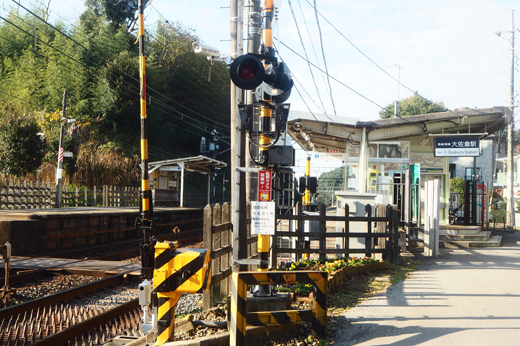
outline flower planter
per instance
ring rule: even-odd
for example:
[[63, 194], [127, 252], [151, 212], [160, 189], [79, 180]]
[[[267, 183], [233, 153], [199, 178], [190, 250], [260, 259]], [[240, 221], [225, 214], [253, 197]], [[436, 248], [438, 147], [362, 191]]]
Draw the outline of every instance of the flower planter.
[[329, 274], [328, 279], [328, 289], [329, 291], [339, 285], [342, 280], [346, 278], [365, 273], [377, 271], [386, 268], [388, 262], [384, 261], [363, 265], [351, 267], [349, 266], [343, 267], [336, 271]]

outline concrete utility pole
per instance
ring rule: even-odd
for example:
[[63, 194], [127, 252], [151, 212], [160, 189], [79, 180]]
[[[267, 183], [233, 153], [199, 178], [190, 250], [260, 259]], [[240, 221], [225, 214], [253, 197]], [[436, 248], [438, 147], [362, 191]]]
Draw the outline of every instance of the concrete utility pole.
[[507, 127], [508, 133], [508, 141], [507, 170], [507, 187], [508, 191], [507, 206], [507, 227], [511, 229], [515, 228], [515, 211], [514, 188], [514, 180], [513, 151], [513, 142], [514, 120], [514, 105], [515, 101], [514, 90], [514, 72], [515, 68], [514, 53], [514, 41], [515, 37], [514, 16], [514, 9], [512, 12], [512, 27], [510, 31], [497, 32], [497, 35], [500, 37], [502, 33], [511, 33], [511, 49], [510, 56], [511, 60], [510, 73], [510, 98], [511, 120]]
[[55, 208], [60, 208], [61, 206], [62, 181], [63, 171], [64, 144], [64, 134], [65, 124], [67, 124], [68, 120], [66, 113], [67, 101], [67, 92], [65, 89], [63, 96], [62, 110], [62, 114], [60, 130], [59, 148], [58, 157], [58, 161], [56, 177], [56, 189]]
[[[261, 10], [261, 0], [249, 0], [248, 13], [248, 29], [247, 38], [248, 44], [247, 49], [248, 53], [258, 54], [260, 48], [262, 33]], [[257, 173], [247, 172], [246, 175], [246, 180], [247, 202], [256, 201], [258, 194], [257, 187]], [[246, 148], [251, 144], [247, 143], [253, 138], [245, 139], [246, 145], [245, 154], [247, 167], [251, 167], [256, 166], [252, 163], [251, 156], [251, 151]], [[248, 91], [246, 94], [246, 104], [250, 105], [257, 101], [255, 95], [255, 91]]]
[[515, 102], [514, 87], [514, 76], [515, 66], [514, 45], [515, 36], [514, 17], [514, 9], [512, 13], [511, 46], [511, 50], [510, 54], [511, 58], [510, 79], [510, 98], [511, 120], [508, 131], [508, 143], [509, 147], [508, 156], [508, 175], [511, 174], [508, 181], [511, 188], [509, 191], [511, 191], [509, 195], [510, 205], [510, 211], [508, 214], [510, 221], [508, 224], [513, 230], [515, 226], [515, 212], [514, 183], [514, 178], [513, 173], [514, 169], [513, 156], [513, 144], [514, 122], [514, 106]]
[[[240, 138], [240, 131], [241, 125], [238, 108], [238, 94], [236, 85], [230, 82], [230, 95], [231, 103], [230, 107], [231, 127], [231, 146], [232, 150], [231, 159], [231, 172], [232, 176], [231, 185], [232, 202], [233, 238], [232, 244], [233, 260], [239, 259], [239, 248], [238, 243], [240, 238], [239, 234], [240, 230], [240, 173], [237, 169], [240, 162], [240, 151], [241, 147]], [[239, 22], [238, 15], [239, 10], [238, 5], [238, 0], [230, 0], [230, 22], [231, 60], [238, 58], [238, 26]], [[239, 270], [235, 265], [233, 270]]]

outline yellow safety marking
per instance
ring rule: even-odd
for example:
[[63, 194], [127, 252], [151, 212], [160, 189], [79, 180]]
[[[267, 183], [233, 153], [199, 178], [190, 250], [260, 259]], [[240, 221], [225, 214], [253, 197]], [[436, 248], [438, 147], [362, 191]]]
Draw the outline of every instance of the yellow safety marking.
[[140, 36], [144, 36], [144, 18], [142, 14], [139, 14], [139, 28], [138, 35]]
[[144, 75], [145, 73], [145, 56], [139, 56], [140, 72], [141, 75]]
[[[171, 310], [173, 309], [172, 316], [175, 316], [175, 312], [174, 310], [175, 306], [183, 293], [178, 293], [174, 295], [163, 304], [158, 307], [158, 318], [161, 319]], [[175, 317], [173, 317], [170, 322], [167, 328], [163, 332], [158, 335], [155, 345], [162, 345], [167, 342], [174, 341], [173, 332], [174, 334]], [[158, 298], [161, 298], [159, 292], [158, 294]]]
[[247, 300], [247, 286], [239, 277], [239, 273], [235, 272], [232, 275], [232, 284], [231, 307], [230, 332], [230, 346], [240, 346], [245, 345], [246, 326], [245, 309], [245, 304]]
[[[148, 158], [148, 140], [144, 138], [142, 139], [141, 140], [141, 159], [143, 160], [147, 160]], [[148, 190], [148, 187], [147, 188]]]

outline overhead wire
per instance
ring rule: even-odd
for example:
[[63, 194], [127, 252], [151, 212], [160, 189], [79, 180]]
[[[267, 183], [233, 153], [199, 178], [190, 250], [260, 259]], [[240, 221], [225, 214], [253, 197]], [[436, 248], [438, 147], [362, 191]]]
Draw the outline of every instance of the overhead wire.
[[[122, 69], [106, 60], [77, 41], [40, 17], [33, 12], [28, 9], [15, 0], [11, 0], [15, 3], [34, 16], [55, 30], [81, 47], [103, 61], [107, 64], [117, 69], [130, 78], [139, 83], [139, 80]], [[147, 85], [147, 89], [152, 91], [174, 103], [204, 118], [211, 120], [213, 120], [183, 105], [170, 98], [169, 98], [153, 88]]]
[[[301, 34], [295, 14], [292, 7], [291, 1], [289, 0], [288, 2], [292, 15], [294, 22], [296, 26], [301, 45], [302, 45], [306, 59], [309, 60], [307, 53]], [[309, 63], [308, 65], [309, 69], [319, 100], [321, 104], [322, 108], [320, 108], [317, 106], [322, 112], [326, 114], [326, 110], [320, 95], [318, 86], [317, 86], [313, 71]]]
[[[206, 94], [211, 97], [212, 95], [210, 94], [199, 85], [194, 82], [185, 76], [181, 74], [180, 76], [188, 82], [198, 88]], [[184, 59], [181, 55], [177, 55], [176, 58], [178, 58], [188, 66], [189, 68], [201, 75], [199, 71], [198, 71]], [[148, 35], [152, 38], [159, 44], [163, 46], [167, 49], [169, 49], [169, 47], [167, 46], [152, 35], [149, 32]], [[223, 92], [215, 85], [214, 85], [217, 92], [228, 99], [229, 100], [230, 95]], [[225, 103], [222, 99], [217, 99], [219, 102], [228, 106], [229, 106], [229, 102]], [[228, 126], [222, 123], [218, 122], [220, 124], [226, 128]], [[206, 100], [210, 100], [207, 97]]]
[[326, 73], [329, 90], [332, 106], [333, 106], [334, 114], [337, 115], [334, 100], [332, 89], [330, 82], [330, 79], [328, 71], [328, 67], [326, 61], [325, 53], [323, 43], [323, 38], [320, 25], [319, 22], [316, 5], [316, 0], [314, 0], [314, 5], [316, 21], [318, 29], [320, 40], [321, 48], [323, 59], [325, 69]]
[[[208, 124], [187, 115], [166, 104], [162, 103], [165, 107], [182, 115], [196, 122], [198, 121], [206, 126], [215, 127], [215, 123]], [[91, 69], [88, 66], [67, 54], [56, 48], [44, 41], [40, 41], [42, 42], [51, 48], [66, 56], [76, 62], [84, 66], [88, 69]], [[32, 34], [8, 20], [0, 16], [1, 19], [14, 26], [28, 35], [32, 37], [36, 36]], [[139, 94], [139, 90], [136, 85], [130, 83], [124, 80], [122, 81], [127, 84], [128, 84], [134, 93]], [[100, 67], [102, 66], [93, 61], [87, 58], [87, 60], [96, 65]], [[224, 125], [223, 129], [229, 131], [229, 128]], [[25, 23], [25, 22], [18, 14], [18, 17], [21, 21]], [[120, 76], [117, 76], [111, 72], [108, 72], [117, 78]], [[209, 133], [211, 132], [204, 129], [198, 128], [204, 131]], [[182, 118], [179, 120], [187, 121]], [[32, 26], [31, 24], [27, 23], [28, 24]]]
[[[423, 96], [418, 93], [402, 83], [399, 79], [397, 79], [385, 70], [367, 55], [350, 40], [336, 27], [319, 11], [315, 5], [311, 4], [309, 0], [305, 0], [314, 10], [318, 14], [335, 30], [348, 42], [359, 52], [371, 62], [379, 69], [395, 81], [401, 86], [413, 93], [417, 96], [426, 101], [431, 102], [430, 100]], [[396, 114], [393, 112], [389, 112], [391, 114], [404, 120], [408, 121], [398, 114]], [[463, 116], [464, 115], [455, 110], [450, 110], [452, 113]], [[425, 132], [428, 130], [424, 127], [423, 130]], [[413, 125], [421, 127], [416, 124]], [[388, 112], [386, 109], [383, 110]]]
[[[314, 45], [312, 36], [309, 29], [307, 22], [300, 0], [298, 0], [298, 4], [300, 8], [300, 12], [301, 12], [304, 24], [306, 28], [307, 33], [309, 42], [311, 43], [312, 50], [313, 50], [316, 61], [319, 67], [321, 68], [321, 67], [317, 53]], [[323, 83], [325, 84], [326, 82], [325, 76], [323, 74], [319, 74], [322, 78]]]
[[0, 90], [0, 93], [4, 94], [10, 97], [17, 99], [26, 103], [31, 104], [36, 106], [41, 107], [41, 105], [33, 103], [34, 102], [27, 101], [23, 99], [7, 93]]
[[[179, 119], [182, 120], [204, 132], [211, 133], [209, 130], [196, 126], [197, 121], [203, 124], [207, 127], [208, 126], [212, 128], [214, 127], [213, 124], [208, 124], [204, 123], [192, 118], [187, 115], [164, 103], [158, 100], [154, 101], [162, 105], [167, 109], [171, 110], [185, 116], [190, 119], [195, 120], [195, 123], [191, 122], [188, 122], [182, 118]], [[56, 48], [44, 41], [40, 41], [42, 42], [51, 48], [55, 50], [76, 62], [84, 66], [88, 69], [91, 69], [80, 61], [79, 61], [67, 54]], [[35, 36], [8, 20], [0, 16], [0, 18], [7, 22], [31, 37], [35, 37]], [[137, 95], [140, 93], [139, 89], [133, 84], [127, 82], [123, 80], [125, 82], [130, 86], [131, 90]], [[72, 71], [72, 69], [62, 64], [65, 67]], [[113, 73], [109, 72], [110, 73], [117, 78], [118, 76], [114, 75]], [[95, 63], [91, 61], [93, 63], [99, 66], [101, 65]], [[43, 56], [42, 54], [38, 53], [39, 55]], [[23, 21], [20, 17], [18, 18]], [[108, 84], [105, 82], [106, 86]], [[53, 59], [47, 58], [51, 60]]]

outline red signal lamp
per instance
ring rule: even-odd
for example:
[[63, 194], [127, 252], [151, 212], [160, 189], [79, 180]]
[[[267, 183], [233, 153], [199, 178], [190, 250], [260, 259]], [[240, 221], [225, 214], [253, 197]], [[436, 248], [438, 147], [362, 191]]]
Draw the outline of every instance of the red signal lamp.
[[255, 56], [248, 54], [240, 56], [233, 61], [230, 66], [230, 76], [234, 84], [241, 89], [250, 90], [254, 90], [264, 81], [265, 75], [265, 70], [262, 61]]

